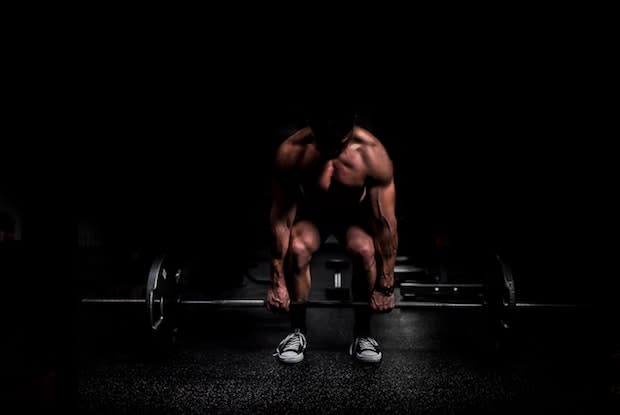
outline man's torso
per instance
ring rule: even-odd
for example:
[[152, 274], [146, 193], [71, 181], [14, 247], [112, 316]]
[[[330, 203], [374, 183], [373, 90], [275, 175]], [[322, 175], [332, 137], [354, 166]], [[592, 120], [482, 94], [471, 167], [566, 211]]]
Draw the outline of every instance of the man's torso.
[[364, 156], [367, 144], [354, 136], [344, 146], [339, 155], [331, 159], [327, 159], [318, 152], [311, 141], [305, 142], [300, 139], [300, 156], [294, 173], [297, 185], [297, 202], [298, 218], [331, 223], [335, 222], [358, 222], [369, 213], [369, 207], [367, 203], [369, 178]]

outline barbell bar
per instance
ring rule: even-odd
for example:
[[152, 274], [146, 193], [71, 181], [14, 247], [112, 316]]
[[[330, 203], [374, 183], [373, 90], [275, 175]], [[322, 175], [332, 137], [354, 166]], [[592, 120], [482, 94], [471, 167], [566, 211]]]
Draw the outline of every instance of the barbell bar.
[[[161, 331], [163, 326], [174, 329], [178, 312], [177, 307], [189, 305], [243, 308], [266, 308], [266, 301], [262, 299], [187, 299], [182, 297], [181, 289], [183, 276], [182, 264], [176, 263], [173, 256], [161, 255], [153, 261], [147, 277], [145, 298], [85, 298], [80, 301], [84, 304], [146, 304], [150, 326], [155, 331]], [[480, 284], [419, 284], [420, 287], [435, 287], [439, 292], [462, 288], [470, 288], [482, 290], [488, 290], [491, 294], [469, 302], [457, 301], [416, 301], [412, 300], [396, 301], [395, 309], [420, 309], [424, 308], [463, 309], [486, 307], [496, 314], [502, 325], [506, 327], [505, 321], [515, 308], [561, 308], [579, 306], [575, 304], [552, 304], [517, 302], [513, 275], [511, 269], [500, 257], [496, 256], [497, 274], [491, 286]], [[303, 304], [310, 308], [344, 308], [367, 307], [369, 303], [337, 300], [311, 300]], [[401, 287], [415, 288], [418, 284], [410, 282], [402, 282]]]
[[[185, 299], [180, 299], [176, 302], [183, 305], [214, 306], [236, 308], [259, 308], [266, 307], [266, 301], [262, 299], [226, 299], [208, 300], [197, 299], [193, 300]], [[452, 308], [461, 309], [485, 307], [486, 303], [478, 302], [467, 303], [426, 301], [406, 301], [400, 302], [396, 301], [395, 309], [446, 308]], [[304, 303], [308, 308], [351, 308], [368, 306], [368, 302], [359, 302], [328, 300], [311, 300]], [[143, 298], [83, 298], [80, 303], [87, 304], [145, 304], [147, 301]], [[586, 304], [564, 303], [544, 303], [516, 302], [515, 308], [574, 308], [586, 306]], [[153, 304], [159, 304], [162, 300], [154, 299]]]

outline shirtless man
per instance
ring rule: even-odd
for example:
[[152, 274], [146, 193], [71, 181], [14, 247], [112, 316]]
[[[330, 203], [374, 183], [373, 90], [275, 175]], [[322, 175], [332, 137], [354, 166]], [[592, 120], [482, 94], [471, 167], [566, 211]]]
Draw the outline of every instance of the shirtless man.
[[291, 320], [291, 332], [278, 344], [275, 355], [284, 363], [296, 363], [303, 360], [306, 346], [306, 306], [311, 287], [310, 263], [313, 253], [317, 251], [326, 236], [333, 234], [350, 255], [353, 267], [352, 293], [355, 301], [368, 302], [369, 307], [356, 307], [352, 342], [348, 353], [362, 362], [380, 362], [382, 358], [380, 347], [369, 331], [371, 314], [388, 312], [395, 307], [394, 286], [394, 269], [398, 243], [397, 224], [395, 213], [395, 187], [392, 161], [382, 143], [369, 131], [356, 124], [355, 113], [349, 109], [321, 110], [307, 113], [307, 126], [296, 131], [278, 147], [275, 158], [270, 219], [272, 243], [271, 250], [271, 285], [267, 293], [267, 307], [272, 310], [288, 312]]

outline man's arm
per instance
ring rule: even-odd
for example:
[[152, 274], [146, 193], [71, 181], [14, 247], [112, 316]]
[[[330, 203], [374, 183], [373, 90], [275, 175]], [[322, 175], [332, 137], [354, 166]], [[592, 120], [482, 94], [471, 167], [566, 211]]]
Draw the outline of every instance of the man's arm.
[[271, 210], [269, 214], [270, 238], [270, 260], [271, 286], [267, 292], [267, 308], [274, 310], [283, 310], [288, 311], [290, 303], [290, 297], [286, 286], [285, 263], [286, 254], [288, 248], [291, 231], [297, 210], [294, 182], [291, 178], [290, 159], [285, 147], [277, 153], [272, 181], [272, 187]]
[[394, 270], [398, 246], [397, 220], [395, 211], [396, 197], [396, 192], [393, 178], [386, 183], [379, 183], [371, 188], [369, 194], [371, 199], [372, 209], [372, 218], [373, 234], [375, 245], [375, 252], [377, 272], [377, 277], [376, 286], [381, 289], [388, 287], [393, 287], [395, 283], [394, 276]]
[[375, 286], [380, 289], [393, 287], [395, 283], [394, 276], [394, 270], [398, 246], [398, 238], [396, 212], [396, 189], [394, 179], [393, 164], [383, 145], [377, 144], [369, 149], [365, 155], [368, 171], [369, 194], [372, 218], [371, 222], [375, 247], [375, 254], [377, 273], [377, 280]]
[[286, 180], [281, 172], [277, 171], [272, 180], [272, 201], [270, 213], [270, 238], [271, 278], [274, 288], [281, 286], [285, 288], [284, 259], [286, 255], [289, 244], [290, 232], [296, 213], [296, 205], [291, 190], [290, 183]]

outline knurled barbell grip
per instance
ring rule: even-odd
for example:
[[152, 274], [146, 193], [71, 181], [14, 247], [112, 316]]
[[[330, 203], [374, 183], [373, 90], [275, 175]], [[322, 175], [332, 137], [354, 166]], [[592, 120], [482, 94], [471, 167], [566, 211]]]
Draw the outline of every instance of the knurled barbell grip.
[[[262, 299], [232, 299], [210, 300], [206, 299], [186, 300], [182, 299], [178, 302], [183, 305], [213, 306], [247, 308], [257, 308], [266, 307], [266, 302]], [[459, 303], [437, 302], [415, 301], [404, 302], [396, 303], [395, 308], [472, 308], [484, 306], [480, 303]], [[368, 306], [368, 302], [352, 302], [332, 300], [312, 300], [304, 303], [308, 308], [344, 308], [363, 307]], [[146, 299], [122, 299], [84, 298], [81, 303], [102, 304], [144, 304]], [[160, 299], [155, 299], [153, 303], [159, 303]]]

